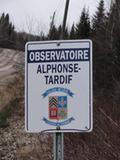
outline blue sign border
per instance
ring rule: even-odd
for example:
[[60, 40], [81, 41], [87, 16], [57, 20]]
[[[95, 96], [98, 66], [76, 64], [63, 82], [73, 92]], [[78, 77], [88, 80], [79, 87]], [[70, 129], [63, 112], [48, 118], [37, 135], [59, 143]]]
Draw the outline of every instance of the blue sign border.
[[[93, 83], [91, 81], [92, 77], [91, 78], [92, 74], [91, 75], [90, 73], [92, 73], [91, 70], [92, 56], [91, 58], [92, 50], [92, 41], [90, 40], [65, 40], [67, 41], [63, 40], [59, 40], [57, 41], [45, 41], [41, 43], [42, 42], [28, 42], [25, 47], [25, 52], [27, 55], [28, 51], [28, 46], [33, 44], [35, 45], [42, 44], [40, 45], [47, 44], [53, 44], [58, 43], [56, 44], [61, 43], [59, 44], [65, 43], [63, 44], [68, 43], [70, 44], [75, 43], [89, 43], [90, 55], [89, 65], [89, 105], [90, 103], [89, 108], [89, 124], [90, 128], [85, 127], [87, 128], [85, 130], [71, 129], [62, 129], [59, 131], [68, 131], [83, 132], [89, 132], [92, 128], [92, 123], [91, 119], [93, 112], [92, 114], [91, 110], [92, 112], [91, 99], [92, 94], [91, 96], [92, 91], [91, 93], [92, 88], [91, 84]], [[25, 122], [26, 126], [26, 129], [29, 133], [28, 117], [28, 61], [26, 65], [25, 63], [27, 72], [26, 75], [26, 81], [25, 83], [27, 87], [25, 94], [26, 102], [26, 124]], [[49, 130], [45, 130], [41, 132], [49, 132], [54, 131], [58, 132], [57, 131], [56, 129], [47, 129]], [[26, 59], [26, 54], [25, 57]]]

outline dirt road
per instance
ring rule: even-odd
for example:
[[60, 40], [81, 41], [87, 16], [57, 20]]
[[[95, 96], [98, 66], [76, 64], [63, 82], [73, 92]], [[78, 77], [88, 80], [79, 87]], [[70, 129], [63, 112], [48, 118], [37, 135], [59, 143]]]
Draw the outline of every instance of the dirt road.
[[[21, 70], [23, 73], [24, 71], [24, 52], [16, 51], [18, 50], [4, 49], [0, 48], [0, 111], [14, 98], [15, 94], [18, 91], [15, 91], [15, 88], [18, 82], [19, 81], [15, 81], [15, 79], [18, 74], [17, 73]], [[14, 81], [15, 82], [17, 83], [15, 85]]]
[[22, 52], [14, 50], [8, 49], [4, 49], [0, 48], [0, 83], [1, 85], [7, 81], [11, 79], [9, 78], [13, 78], [13, 77], [20, 68], [21, 65], [21, 68], [24, 67], [24, 52]]

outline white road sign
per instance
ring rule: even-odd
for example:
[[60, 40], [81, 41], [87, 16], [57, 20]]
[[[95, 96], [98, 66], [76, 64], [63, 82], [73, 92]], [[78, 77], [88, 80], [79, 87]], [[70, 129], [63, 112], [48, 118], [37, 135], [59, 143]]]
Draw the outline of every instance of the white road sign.
[[[88, 132], [92, 131], [92, 42], [89, 40], [63, 40], [59, 41], [53, 41], [31, 42], [26, 43], [25, 71], [25, 124], [27, 132]], [[60, 128], [60, 130], [56, 130], [56, 128]]]

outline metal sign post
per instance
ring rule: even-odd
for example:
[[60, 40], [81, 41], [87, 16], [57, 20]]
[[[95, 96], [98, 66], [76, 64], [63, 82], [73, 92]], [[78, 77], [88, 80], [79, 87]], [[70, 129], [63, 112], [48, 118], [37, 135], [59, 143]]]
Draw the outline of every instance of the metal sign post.
[[[54, 134], [54, 160], [63, 160], [64, 158], [64, 133], [60, 133], [58, 132]], [[67, 16], [69, 4], [70, 0], [66, 0], [66, 4], [64, 13], [63, 24], [62, 31], [60, 37], [60, 39], [64, 39], [65, 28], [66, 26]]]
[[60, 132], [54, 134], [54, 160], [63, 160], [64, 158], [64, 139], [63, 135], [64, 137], [63, 133], [58, 133]]

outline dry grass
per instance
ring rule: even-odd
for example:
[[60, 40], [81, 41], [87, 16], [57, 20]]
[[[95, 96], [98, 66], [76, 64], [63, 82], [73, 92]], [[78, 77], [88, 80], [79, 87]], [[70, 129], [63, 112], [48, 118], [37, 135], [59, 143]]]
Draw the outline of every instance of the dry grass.
[[14, 109], [15, 106], [16, 108], [19, 104], [19, 103], [23, 96], [23, 77], [20, 75], [16, 75], [13, 80], [9, 82], [9, 83], [5, 85], [0, 87], [0, 127], [6, 127], [8, 125], [7, 120], [7, 119], [11, 114]]
[[[40, 137], [38, 134], [37, 138], [37, 142], [35, 145], [35, 143], [31, 145], [20, 147], [22, 148], [17, 149], [17, 159], [24, 160], [29, 160], [27, 159], [36, 160], [51, 160], [53, 159], [52, 155], [51, 151], [52, 153], [52, 139], [54, 139], [50, 136], [45, 138], [45, 136], [44, 135], [40, 135]], [[42, 139], [46, 138], [45, 139], [45, 140]]]
[[4, 106], [6, 106], [10, 101], [16, 97], [24, 96], [23, 95], [23, 79], [21, 75], [16, 75], [12, 80], [4, 85], [0, 86], [0, 111], [3, 110]]

